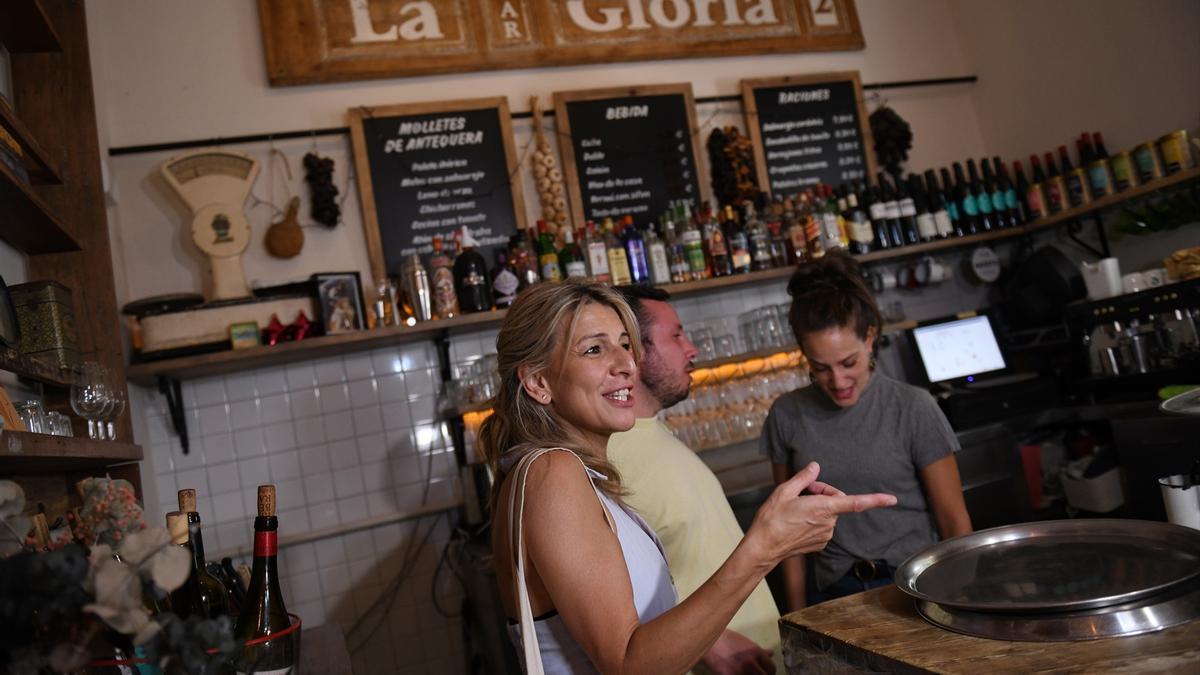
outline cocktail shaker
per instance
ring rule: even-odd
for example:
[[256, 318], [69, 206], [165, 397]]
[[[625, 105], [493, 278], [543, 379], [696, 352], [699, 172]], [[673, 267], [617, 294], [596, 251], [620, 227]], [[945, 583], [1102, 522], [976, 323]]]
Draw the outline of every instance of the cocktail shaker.
[[410, 257], [404, 269], [403, 277], [404, 285], [412, 316], [418, 321], [427, 321], [432, 319], [432, 292], [429, 277], [422, 263], [418, 254], [414, 253]]

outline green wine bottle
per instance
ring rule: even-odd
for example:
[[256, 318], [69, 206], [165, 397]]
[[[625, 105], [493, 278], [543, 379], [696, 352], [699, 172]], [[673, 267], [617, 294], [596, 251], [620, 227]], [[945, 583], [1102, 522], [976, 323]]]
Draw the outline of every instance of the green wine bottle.
[[[260, 485], [257, 494], [258, 514], [254, 522], [255, 531], [253, 567], [246, 602], [242, 607], [233, 636], [242, 643], [277, 634], [292, 625], [280, 591], [277, 567], [277, 537], [278, 521], [275, 514], [276, 494], [274, 485]], [[294, 634], [244, 646], [238, 662], [238, 674], [252, 672], [258, 675], [290, 675], [296, 664], [298, 637]]]
[[186, 515], [187, 542], [192, 558], [192, 571], [188, 582], [195, 581], [193, 607], [196, 613], [208, 618], [231, 614], [228, 597], [228, 592], [223, 583], [207, 570], [206, 565], [200, 517], [196, 505], [196, 490], [190, 488], [177, 491], [179, 512]]

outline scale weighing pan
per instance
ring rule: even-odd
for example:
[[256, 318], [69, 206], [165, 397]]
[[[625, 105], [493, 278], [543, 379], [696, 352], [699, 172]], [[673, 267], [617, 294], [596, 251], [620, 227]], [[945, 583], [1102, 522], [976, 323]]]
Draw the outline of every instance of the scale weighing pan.
[[1067, 612], [1129, 604], [1155, 596], [1192, 581], [1200, 581], [1200, 531], [1168, 523], [1120, 519], [1081, 519], [1024, 523], [988, 529], [940, 542], [908, 558], [896, 571], [895, 582], [900, 589], [918, 600], [952, 609], [994, 613], [1026, 613]]

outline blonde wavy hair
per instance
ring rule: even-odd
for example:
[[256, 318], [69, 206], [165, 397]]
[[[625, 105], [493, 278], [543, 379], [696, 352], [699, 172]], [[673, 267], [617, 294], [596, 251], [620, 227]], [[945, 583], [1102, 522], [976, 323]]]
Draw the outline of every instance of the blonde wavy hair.
[[541, 283], [524, 290], [509, 309], [497, 337], [499, 388], [491, 402], [494, 412], [482, 423], [479, 434], [481, 450], [495, 476], [493, 499], [506, 474], [525, 453], [542, 447], [564, 447], [577, 455], [587, 467], [607, 476], [597, 484], [603, 492], [616, 498], [624, 494], [618, 470], [605, 459], [580, 447], [577, 440], [550, 406], [535, 401], [524, 389], [518, 373], [523, 366], [532, 374], [544, 372], [561, 363], [565, 356], [564, 345], [569, 344], [582, 308], [589, 305], [599, 305], [613, 308], [629, 335], [635, 361], [641, 362], [642, 349], [636, 320], [630, 308], [618, 293], [606, 285], [594, 282], [567, 281], [560, 283]]

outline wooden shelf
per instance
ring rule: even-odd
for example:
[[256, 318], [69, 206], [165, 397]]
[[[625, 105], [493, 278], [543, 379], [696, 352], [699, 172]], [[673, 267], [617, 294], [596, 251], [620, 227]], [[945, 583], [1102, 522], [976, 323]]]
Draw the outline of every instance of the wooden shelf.
[[4, 19], [0, 24], [0, 43], [11, 53], [61, 52], [62, 48], [59, 37], [39, 0], [9, 0], [5, 3]]
[[48, 161], [48, 156], [18, 117], [5, 99], [0, 96], [0, 126], [7, 130], [22, 148], [31, 179], [35, 182], [45, 184], [61, 184], [62, 180], [58, 172]]
[[135, 444], [70, 437], [65, 437], [6, 430], [0, 433], [0, 474], [17, 473], [36, 473], [69, 470], [101, 468], [111, 465], [139, 461], [143, 458], [142, 448]]
[[0, 237], [21, 252], [30, 255], [79, 251], [81, 246], [40, 198], [11, 171], [6, 164], [0, 163], [0, 233]]
[[1068, 209], [1025, 225], [1025, 232], [1032, 232], [1048, 228], [1147, 194], [1200, 177], [1200, 166], [1166, 176], [1149, 183], [1129, 188], [1123, 191], [1094, 200], [1086, 204]]
[[158, 375], [181, 379], [231, 373], [246, 369], [278, 365], [430, 339], [443, 332], [451, 333], [499, 326], [505, 314], [504, 310], [461, 315], [450, 319], [423, 322], [411, 327], [405, 326], [362, 331], [311, 338], [296, 342], [203, 354], [134, 364], [127, 369], [126, 375], [129, 380], [146, 385], [154, 384]]
[[69, 387], [75, 378], [70, 371], [46, 363], [40, 360], [24, 356], [13, 349], [0, 349], [0, 370], [12, 372], [19, 376], [62, 387]]
[[[450, 333], [499, 327], [506, 313], [505, 309], [421, 323], [413, 327], [399, 327], [329, 336], [273, 346], [215, 353], [134, 364], [127, 371], [127, 378], [141, 384], [154, 384], [157, 376], [163, 375], [180, 379], [230, 373], [249, 368], [256, 368], [429, 339], [444, 331]], [[1149, 184], [1132, 188], [1122, 192], [1023, 226], [1001, 229], [958, 238], [941, 240], [870, 253], [855, 258], [866, 264], [1022, 236], [1157, 190], [1200, 177], [1200, 168], [1180, 172]], [[745, 286], [751, 286], [789, 278], [794, 268], [786, 267], [710, 279], [671, 284], [660, 286], [674, 297]], [[708, 368], [755, 358], [757, 354], [741, 354], [728, 358], [697, 364], [697, 368]], [[911, 323], [885, 325], [884, 332], [909, 328]], [[795, 348], [768, 349], [766, 355]]]

